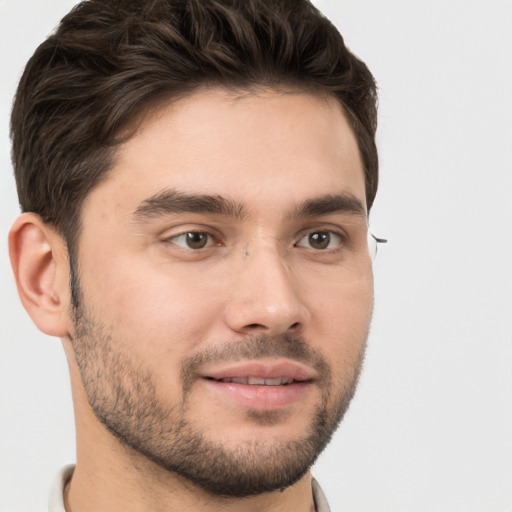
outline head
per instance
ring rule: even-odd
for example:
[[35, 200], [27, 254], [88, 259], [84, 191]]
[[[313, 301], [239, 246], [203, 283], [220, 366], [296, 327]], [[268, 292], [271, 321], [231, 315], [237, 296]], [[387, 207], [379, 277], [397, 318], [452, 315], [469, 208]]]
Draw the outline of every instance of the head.
[[[242, 496], [288, 487], [302, 477], [329, 440], [353, 395], [363, 355], [372, 308], [372, 278], [366, 242], [366, 220], [377, 189], [376, 116], [375, 82], [365, 65], [348, 51], [339, 32], [308, 1], [286, 0], [156, 0], [143, 2], [92, 0], [80, 3], [36, 51], [22, 76], [12, 112], [13, 161], [22, 211], [33, 214], [41, 236], [21, 221], [10, 238], [15, 270], [23, 265], [23, 248], [44, 239], [49, 252], [38, 264], [39, 290], [59, 313], [40, 322], [43, 329], [63, 337], [78, 394], [86, 396], [85, 423], [96, 420], [108, 434], [159, 469], [180, 475], [212, 494]], [[23, 299], [25, 286], [20, 277], [17, 282]]]

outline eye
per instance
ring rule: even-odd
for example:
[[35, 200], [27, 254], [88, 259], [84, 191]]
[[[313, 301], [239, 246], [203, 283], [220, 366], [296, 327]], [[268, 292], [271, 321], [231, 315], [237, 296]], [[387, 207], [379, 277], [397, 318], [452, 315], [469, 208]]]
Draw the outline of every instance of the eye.
[[177, 245], [184, 248], [196, 250], [202, 249], [213, 244], [214, 243], [213, 238], [211, 235], [205, 232], [197, 231], [190, 231], [170, 237], [166, 240]]
[[315, 231], [309, 233], [301, 238], [295, 245], [297, 247], [305, 247], [311, 249], [320, 251], [330, 249], [334, 249], [340, 246], [343, 241], [343, 237], [339, 234], [329, 231]]

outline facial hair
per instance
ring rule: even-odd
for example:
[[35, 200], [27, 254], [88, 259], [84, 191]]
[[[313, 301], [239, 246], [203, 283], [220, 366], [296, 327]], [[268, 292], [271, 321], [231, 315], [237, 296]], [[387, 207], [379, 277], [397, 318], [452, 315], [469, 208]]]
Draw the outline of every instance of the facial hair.
[[[180, 376], [182, 391], [181, 402], [170, 405], [161, 398], [152, 371], [131, 355], [122, 340], [116, 337], [115, 328], [108, 328], [97, 318], [92, 318], [82, 300], [75, 304], [75, 333], [72, 339], [76, 359], [88, 401], [98, 420], [122, 443], [167, 471], [180, 475], [209, 494], [217, 496], [244, 497], [286, 488], [299, 480], [309, 469], [328, 443], [347, 409], [355, 390], [363, 359], [365, 339], [352, 368], [345, 368], [342, 376], [334, 380], [332, 371], [323, 353], [311, 347], [301, 336], [285, 335], [277, 337], [257, 336], [246, 337], [234, 342], [214, 345], [194, 353], [182, 361]], [[248, 439], [232, 450], [221, 442], [213, 440], [187, 416], [198, 370], [208, 364], [281, 357], [308, 364], [316, 370], [322, 398], [312, 413], [308, 431], [299, 438], [272, 444], [256, 438]], [[254, 424], [270, 426], [280, 421], [280, 411], [249, 410], [246, 415]]]

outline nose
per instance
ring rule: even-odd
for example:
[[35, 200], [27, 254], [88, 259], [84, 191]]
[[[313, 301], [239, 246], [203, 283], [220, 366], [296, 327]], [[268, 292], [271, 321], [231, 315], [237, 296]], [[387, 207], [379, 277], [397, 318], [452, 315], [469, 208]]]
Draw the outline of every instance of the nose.
[[230, 329], [238, 333], [247, 334], [265, 334], [269, 336], [274, 336], [286, 333], [301, 333], [311, 314], [299, 295], [298, 283], [292, 272], [277, 250], [260, 250], [243, 260], [234, 272], [231, 284], [232, 288], [225, 312], [225, 319]]

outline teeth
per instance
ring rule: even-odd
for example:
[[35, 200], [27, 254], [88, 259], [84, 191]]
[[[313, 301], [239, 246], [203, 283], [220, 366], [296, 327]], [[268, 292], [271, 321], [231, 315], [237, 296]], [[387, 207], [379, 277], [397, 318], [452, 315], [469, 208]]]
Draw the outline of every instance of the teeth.
[[229, 382], [242, 384], [257, 385], [277, 386], [281, 385], [285, 385], [289, 384], [293, 382], [293, 378], [284, 378], [280, 377], [276, 378], [269, 378], [249, 377], [247, 378], [227, 378], [221, 379], [221, 382]]
[[250, 377], [248, 379], [248, 384], [251, 385], [265, 385], [265, 380], [264, 378]]
[[265, 379], [265, 385], [276, 386], [278, 386], [282, 384], [282, 380], [281, 378], [278, 378], [274, 379]]

